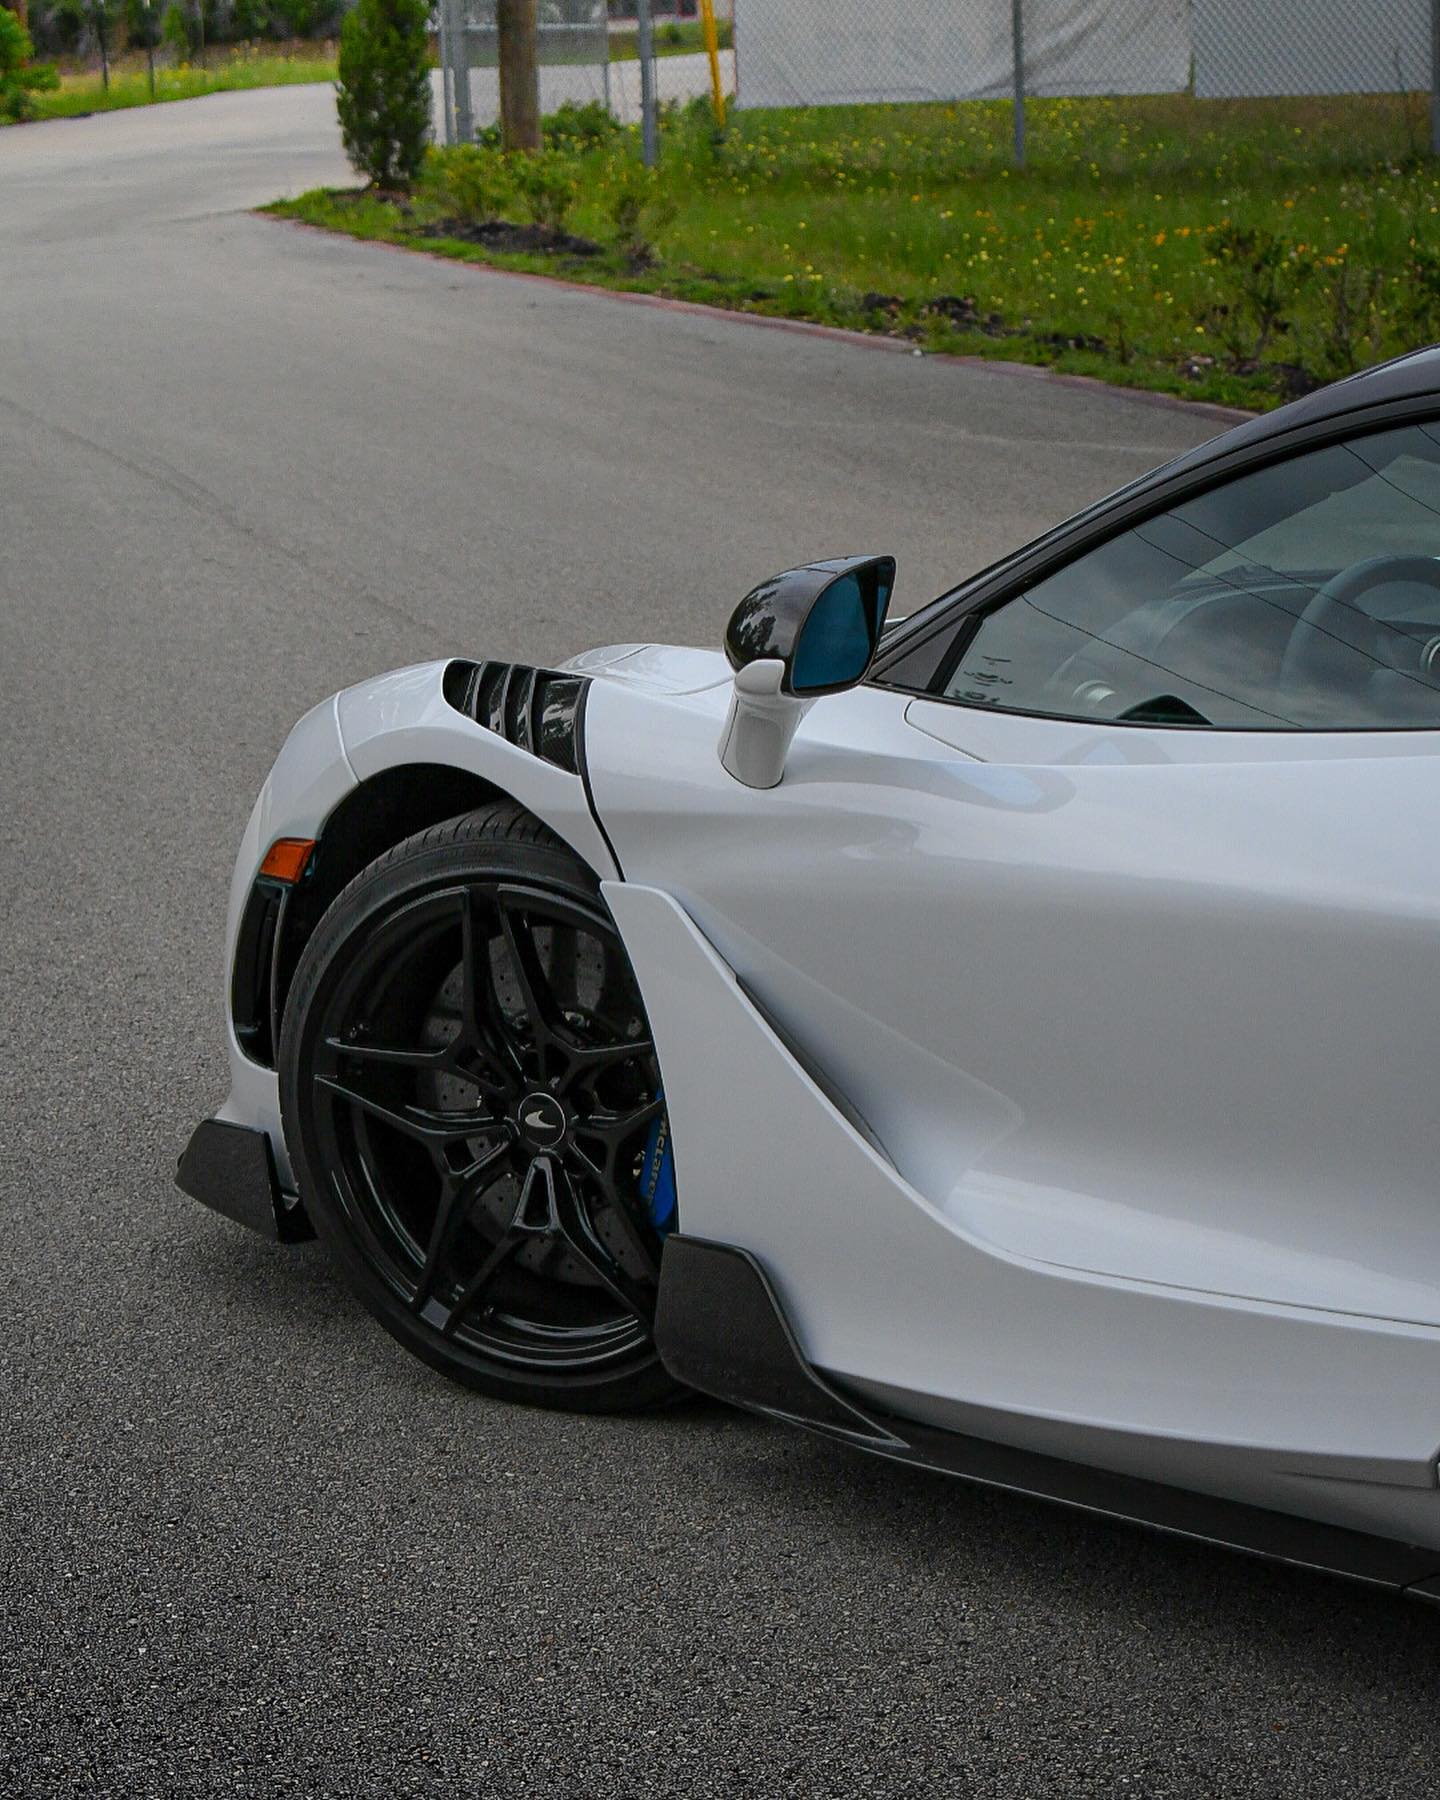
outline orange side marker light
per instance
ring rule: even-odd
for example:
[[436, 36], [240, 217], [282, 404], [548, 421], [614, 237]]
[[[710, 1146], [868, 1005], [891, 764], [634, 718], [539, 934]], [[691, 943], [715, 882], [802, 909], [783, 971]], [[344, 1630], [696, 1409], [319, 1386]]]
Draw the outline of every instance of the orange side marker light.
[[297, 882], [303, 875], [315, 846], [315, 840], [281, 838], [272, 844], [260, 866], [259, 875], [290, 884]]

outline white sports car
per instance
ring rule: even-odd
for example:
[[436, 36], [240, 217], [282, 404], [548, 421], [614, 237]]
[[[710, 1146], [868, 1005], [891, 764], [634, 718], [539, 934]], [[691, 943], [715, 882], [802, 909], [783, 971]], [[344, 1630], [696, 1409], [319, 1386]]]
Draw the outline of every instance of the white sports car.
[[234, 876], [227, 941], [230, 1098], [191, 1138], [178, 1175], [188, 1193], [286, 1243], [317, 1232], [367, 1307], [416, 1355], [489, 1394], [588, 1410], [654, 1405], [697, 1388], [892, 1457], [1440, 1599], [1440, 348], [1388, 364], [1229, 432], [1090, 509], [886, 631], [893, 562], [858, 557], [785, 572], [742, 600], [721, 651], [625, 644], [549, 669], [457, 659], [399, 670], [325, 700], [294, 727], [254, 807]]

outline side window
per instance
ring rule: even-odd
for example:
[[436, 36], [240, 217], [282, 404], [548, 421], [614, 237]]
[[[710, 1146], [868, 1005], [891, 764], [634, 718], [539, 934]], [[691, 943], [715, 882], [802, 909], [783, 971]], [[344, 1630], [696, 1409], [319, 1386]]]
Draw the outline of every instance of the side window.
[[1243, 477], [1119, 535], [967, 627], [943, 696], [965, 704], [1053, 716], [1135, 723], [1316, 730], [1440, 727], [1440, 426], [1424, 422], [1307, 453]]

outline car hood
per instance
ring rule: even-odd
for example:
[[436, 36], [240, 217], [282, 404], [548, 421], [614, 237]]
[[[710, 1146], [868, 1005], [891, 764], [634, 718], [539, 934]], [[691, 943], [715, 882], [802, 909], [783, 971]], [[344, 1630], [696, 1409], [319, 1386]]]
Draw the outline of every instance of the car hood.
[[697, 692], [730, 682], [732, 672], [722, 651], [682, 646], [632, 643], [606, 646], [585, 652], [558, 666], [564, 670], [645, 688], [658, 693], [677, 695]]

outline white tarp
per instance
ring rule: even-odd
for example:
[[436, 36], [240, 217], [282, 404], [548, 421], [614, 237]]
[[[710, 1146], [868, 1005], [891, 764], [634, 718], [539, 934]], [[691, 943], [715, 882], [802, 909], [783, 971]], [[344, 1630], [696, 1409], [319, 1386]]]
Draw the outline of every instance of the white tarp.
[[[750, 107], [997, 98], [1012, 92], [1012, 11], [1010, 0], [734, 0], [739, 105]], [[1027, 91], [1041, 96], [1175, 92], [1186, 87], [1190, 74], [1189, 0], [1025, 0], [1023, 22]]]
[[1426, 90], [1430, 84], [1430, 0], [1194, 0], [1196, 94], [1204, 98], [1283, 96]]

